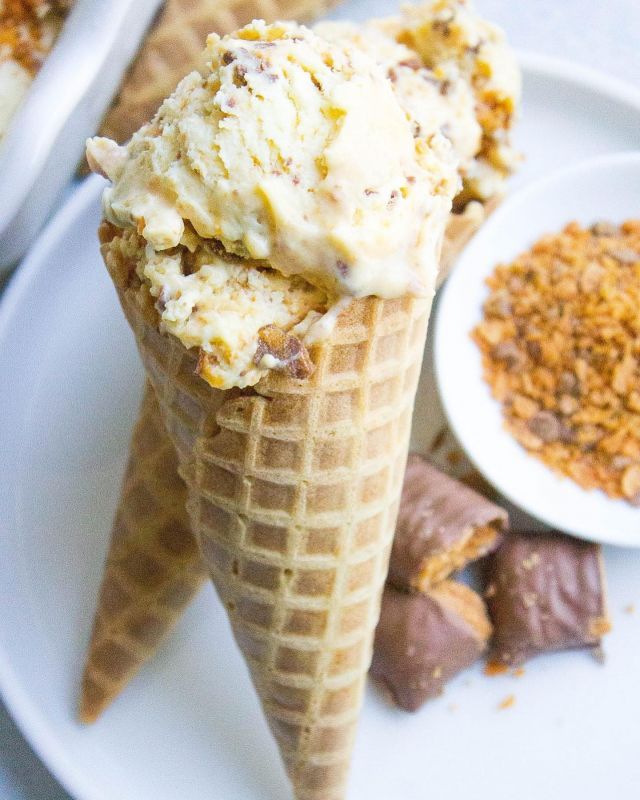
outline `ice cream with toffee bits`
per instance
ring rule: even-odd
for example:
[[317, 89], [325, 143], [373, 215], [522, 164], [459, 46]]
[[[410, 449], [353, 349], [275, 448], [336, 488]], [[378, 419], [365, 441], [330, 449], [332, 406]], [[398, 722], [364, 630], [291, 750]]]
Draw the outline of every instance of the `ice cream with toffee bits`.
[[382, 67], [363, 51], [342, 42], [330, 42], [300, 25], [256, 22], [226, 37], [209, 36], [207, 73], [188, 75], [162, 105], [155, 118], [122, 147], [102, 138], [91, 139], [86, 150], [91, 167], [111, 179], [103, 199], [105, 216], [113, 225], [132, 231], [128, 245], [140, 288], [155, 298], [161, 328], [178, 337], [186, 347], [198, 347], [208, 361], [202, 377], [221, 388], [254, 384], [269, 369], [292, 363], [271, 350], [277, 337], [263, 333], [272, 325], [305, 341], [324, 331], [345, 298], [373, 295], [385, 298], [433, 294], [444, 227], [459, 183], [452, 147], [440, 131], [417, 137]]
[[117, 225], [134, 225], [154, 249], [163, 250], [184, 243], [185, 226], [191, 226], [201, 238], [218, 240], [227, 251], [243, 258], [264, 260], [284, 275], [299, 275], [334, 295], [397, 297], [409, 292], [429, 293], [437, 270], [440, 230], [457, 180], [451, 149], [442, 135], [417, 139], [381, 68], [357, 49], [331, 43], [298, 25], [254, 23], [224, 39], [212, 34], [208, 42], [209, 72], [203, 77], [195, 73], [184, 79], [150, 125], [143, 127], [124, 149], [100, 139], [90, 143], [88, 153], [113, 182], [104, 199], [106, 217]]
[[67, 0], [0, 0], [0, 143], [4, 137], [13, 117], [29, 89], [34, 78], [52, 47], [61, 28], [65, 15], [72, 3]]
[[520, 105], [521, 79], [515, 55], [501, 30], [483, 19], [468, 0], [430, 0], [418, 6], [404, 6], [399, 16], [372, 20], [362, 25], [342, 22], [321, 22], [314, 29], [332, 41], [345, 41], [367, 53], [381, 64], [391, 83], [400, 103], [410, 118], [416, 136], [429, 136], [438, 130], [450, 140], [457, 158], [463, 186], [454, 203], [458, 212], [473, 199], [484, 202], [503, 194], [506, 179], [517, 162], [518, 156], [510, 141], [510, 131]]
[[[510, 132], [519, 110], [521, 95], [521, 75], [514, 52], [500, 28], [484, 19], [475, 11], [471, 0], [428, 0], [423, 4], [403, 7], [402, 16], [378, 22], [384, 30], [417, 54], [424, 65], [438, 74], [441, 70], [455, 70], [471, 88], [474, 96], [476, 116], [482, 131], [481, 145], [473, 164], [463, 175], [463, 192], [456, 198], [455, 205], [459, 208], [472, 199], [486, 200], [503, 192], [505, 179], [513, 170], [519, 159], [519, 154], [510, 141]], [[445, 93], [449, 91], [450, 84], [445, 83], [442, 88]]]
[[149, 292], [159, 313], [162, 329], [179, 339], [188, 348], [199, 348], [198, 372], [212, 387], [224, 389], [254, 385], [271, 368], [288, 366], [280, 363], [285, 360], [276, 347], [270, 347], [269, 330], [275, 328], [302, 338], [314, 324], [318, 325], [328, 307], [327, 294], [298, 276], [288, 277], [266, 266], [228, 255], [205, 240], [198, 240], [193, 249], [182, 246], [163, 251], [154, 251], [134, 229], [125, 229], [112, 245], [108, 256], [133, 267], [142, 292]]
[[475, 101], [472, 89], [453, 64], [445, 63], [434, 70], [426, 67], [416, 52], [398, 41], [385, 29], [384, 21], [374, 20], [363, 25], [345, 22], [323, 22], [315, 26], [314, 30], [329, 40], [346, 42], [367, 53], [380, 64], [388, 78], [400, 104], [409, 118], [414, 136], [423, 137], [439, 132], [450, 140], [461, 172], [468, 171], [481, 147], [482, 131], [476, 116]]

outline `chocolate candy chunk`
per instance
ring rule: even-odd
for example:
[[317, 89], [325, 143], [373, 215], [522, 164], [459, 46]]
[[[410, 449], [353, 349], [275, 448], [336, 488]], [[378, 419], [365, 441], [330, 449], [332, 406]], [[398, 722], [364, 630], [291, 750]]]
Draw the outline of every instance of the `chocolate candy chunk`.
[[303, 343], [295, 336], [282, 330], [275, 325], [271, 324], [262, 327], [258, 333], [258, 344], [254, 359], [254, 363], [259, 366], [266, 355], [273, 360], [274, 367], [286, 371], [292, 378], [305, 379], [312, 374], [314, 367], [307, 350]]
[[467, 486], [441, 472], [419, 455], [411, 454], [408, 461], [389, 569], [389, 581], [399, 588], [425, 591], [472, 561], [489, 553], [498, 546], [501, 532], [508, 522], [507, 512]]
[[466, 585], [446, 580], [427, 594], [411, 594], [386, 586], [383, 597], [380, 620], [376, 631], [371, 674], [388, 688], [396, 704], [409, 711], [415, 711], [427, 700], [441, 694], [445, 683], [460, 671], [475, 662], [486, 648], [492, 630], [482, 599]]
[[488, 564], [489, 582], [486, 595], [495, 632], [491, 658], [516, 667], [536, 654], [563, 649], [599, 646], [602, 635], [610, 629], [607, 610], [603, 566], [600, 547], [557, 533], [546, 534], [538, 533], [523, 534], [508, 533]]

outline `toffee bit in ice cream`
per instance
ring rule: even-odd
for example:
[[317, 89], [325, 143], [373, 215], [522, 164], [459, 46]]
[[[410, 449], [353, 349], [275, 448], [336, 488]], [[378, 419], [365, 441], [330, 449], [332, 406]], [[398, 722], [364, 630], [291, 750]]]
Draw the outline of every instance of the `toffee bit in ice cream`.
[[109, 258], [117, 257], [120, 263], [121, 284], [130, 288], [138, 287], [141, 303], [155, 307], [160, 329], [178, 338], [186, 348], [197, 348], [199, 352], [198, 372], [212, 387], [223, 389], [253, 385], [272, 368], [300, 371], [305, 360], [301, 354], [294, 366], [292, 357], [278, 364], [255, 360], [255, 354], [266, 325], [277, 327], [282, 334], [303, 337], [321, 318], [327, 307], [327, 295], [299, 277], [288, 278], [264, 266], [221, 253], [214, 243], [200, 241], [193, 252], [182, 246], [169, 251], [155, 252], [133, 229], [119, 232], [117, 249], [112, 247]]
[[209, 72], [189, 75], [163, 104], [154, 120], [135, 134], [126, 148], [96, 138], [88, 143], [89, 157], [114, 183], [104, 194], [105, 216], [116, 225], [135, 227], [157, 252], [182, 244], [187, 221], [202, 239], [216, 238], [228, 252], [244, 258], [265, 260], [283, 275], [299, 275], [332, 295], [396, 297], [407, 293], [430, 294], [433, 290], [445, 220], [458, 185], [455, 161], [448, 141], [440, 132], [414, 138], [412, 127], [381, 67], [357, 48], [328, 41], [297, 24], [268, 24], [258, 21], [223, 39], [211, 34], [208, 41]]
[[298, 337], [286, 332], [274, 325], [266, 325], [258, 333], [258, 345], [254, 359], [256, 366], [265, 365], [271, 368], [278, 368], [283, 369], [292, 377], [300, 379], [308, 378], [312, 374], [314, 367], [305, 346]]

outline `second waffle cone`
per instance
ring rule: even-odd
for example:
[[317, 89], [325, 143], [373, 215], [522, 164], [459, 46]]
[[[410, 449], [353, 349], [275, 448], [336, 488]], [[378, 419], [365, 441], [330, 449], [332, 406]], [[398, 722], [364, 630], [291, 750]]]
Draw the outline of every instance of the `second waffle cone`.
[[173, 627], [204, 581], [206, 574], [191, 533], [185, 507], [186, 487], [177, 473], [178, 459], [159, 416], [158, 404], [152, 388], [147, 384], [136, 424], [132, 433], [128, 464], [122, 487], [119, 506], [116, 514], [81, 685], [79, 716], [83, 722], [93, 722], [121, 691], [145, 662], [154, 655], [161, 642]]
[[413, 297], [390, 301], [371, 298], [356, 300], [340, 316], [331, 337], [311, 350], [316, 372], [305, 382], [272, 372], [249, 392], [215, 391], [195, 374], [196, 356], [172, 337], [158, 333], [153, 305], [140, 304], [136, 288], [125, 283], [134, 271], [122, 261], [117, 232], [107, 224], [102, 228], [103, 252], [160, 404], [162, 416], [179, 454], [181, 472], [187, 484], [191, 522], [206, 564], [228, 615], [298, 799], [342, 800], [379, 609], [406, 461], [413, 406], [426, 333], [430, 303]]

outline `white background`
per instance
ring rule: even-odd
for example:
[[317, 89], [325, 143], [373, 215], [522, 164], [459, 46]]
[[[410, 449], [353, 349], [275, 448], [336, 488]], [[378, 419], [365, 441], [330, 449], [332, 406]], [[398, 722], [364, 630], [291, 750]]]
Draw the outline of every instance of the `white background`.
[[[502, 25], [515, 46], [567, 58], [596, 68], [636, 84], [640, 84], [640, 0], [506, 0], [475, 0], [484, 15]], [[0, 704], [0, 799], [5, 800], [69, 800], [68, 796], [49, 775], [25, 742]], [[391, 12], [396, 4], [393, 0], [348, 0], [345, 7], [333, 16], [361, 18]]]

